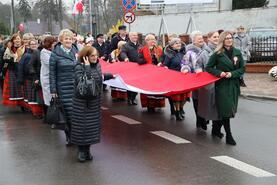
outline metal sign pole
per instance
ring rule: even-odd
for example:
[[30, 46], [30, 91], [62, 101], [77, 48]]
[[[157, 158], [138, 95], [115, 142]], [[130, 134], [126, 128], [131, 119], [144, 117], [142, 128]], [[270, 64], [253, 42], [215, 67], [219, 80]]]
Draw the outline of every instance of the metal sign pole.
[[90, 24], [89, 22], [90, 30], [91, 35], [92, 33], [92, 2], [91, 1], [93, 0], [89, 0], [89, 18]]
[[[165, 20], [164, 13], [165, 5], [162, 5], [161, 21], [159, 31], [158, 37], [159, 35], [159, 40], [162, 40], [162, 44], [164, 48], [165, 46], [165, 34], [166, 34], [170, 33], [168, 32], [168, 28]], [[163, 34], [162, 37], [161, 39], [161, 34]]]

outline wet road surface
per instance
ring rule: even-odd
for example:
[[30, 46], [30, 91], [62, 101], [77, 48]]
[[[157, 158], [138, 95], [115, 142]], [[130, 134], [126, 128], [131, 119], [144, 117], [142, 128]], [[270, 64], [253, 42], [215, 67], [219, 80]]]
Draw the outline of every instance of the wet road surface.
[[50, 129], [49, 125], [42, 124], [41, 120], [34, 119], [29, 113], [22, 114], [19, 110], [0, 107], [0, 185], [277, 185], [277, 102], [240, 99], [238, 116], [231, 121], [234, 137], [238, 143], [236, 147], [225, 145], [225, 139], [220, 140], [211, 137], [211, 124], [206, 132], [195, 129], [195, 118], [191, 102], [185, 106], [186, 118], [181, 122], [176, 122], [174, 118], [170, 116], [169, 107], [159, 110], [155, 113], [149, 113], [138, 106], [127, 106], [125, 102], [112, 102], [109, 93], [105, 93], [103, 102], [102, 129], [102, 136], [101, 143], [93, 146], [92, 151], [94, 158], [93, 162], [88, 162], [81, 164], [77, 162], [76, 157], [77, 151], [76, 147], [65, 148], [65, 135], [59, 131]]

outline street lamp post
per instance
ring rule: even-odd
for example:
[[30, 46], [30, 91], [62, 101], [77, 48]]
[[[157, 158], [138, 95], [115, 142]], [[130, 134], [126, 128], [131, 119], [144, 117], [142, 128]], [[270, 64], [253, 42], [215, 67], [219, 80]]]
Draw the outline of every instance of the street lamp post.
[[14, 17], [14, 0], [11, 0], [11, 15], [10, 24], [11, 28], [10, 26], [11, 30], [10, 31], [12, 35], [13, 32], [14, 33], [15, 28]]
[[92, 33], [92, 2], [91, 1], [93, 0], [89, 0], [89, 18], [90, 24], [89, 22], [90, 30], [91, 35]]

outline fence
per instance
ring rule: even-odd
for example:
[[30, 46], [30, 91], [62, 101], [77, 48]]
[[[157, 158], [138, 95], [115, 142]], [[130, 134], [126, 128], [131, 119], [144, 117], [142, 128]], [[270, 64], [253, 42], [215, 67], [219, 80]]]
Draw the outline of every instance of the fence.
[[250, 62], [253, 63], [261, 62], [266, 63], [273, 63], [277, 64], [277, 37], [255, 37], [257, 38], [252, 38], [252, 44], [250, 52], [251, 53], [251, 57]]

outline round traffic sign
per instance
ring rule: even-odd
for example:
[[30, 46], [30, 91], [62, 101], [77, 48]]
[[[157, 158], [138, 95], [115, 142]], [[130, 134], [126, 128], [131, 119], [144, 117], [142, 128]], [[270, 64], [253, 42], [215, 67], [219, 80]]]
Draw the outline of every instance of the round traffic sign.
[[136, 17], [135, 16], [134, 12], [126, 12], [124, 15], [123, 19], [125, 20], [123, 21], [129, 24], [133, 23], [134, 22]]

